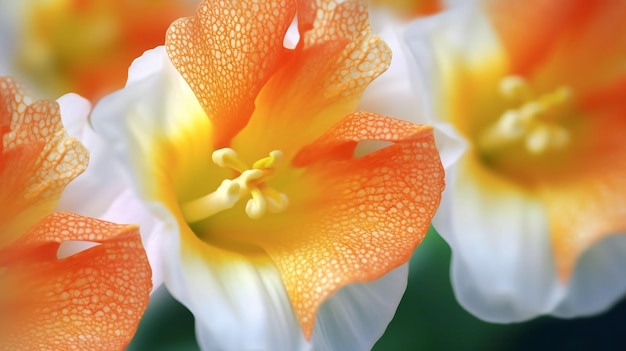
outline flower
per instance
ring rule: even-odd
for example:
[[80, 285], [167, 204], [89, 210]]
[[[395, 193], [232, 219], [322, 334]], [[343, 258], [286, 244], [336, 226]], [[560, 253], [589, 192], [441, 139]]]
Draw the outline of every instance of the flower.
[[626, 12], [625, 4], [611, 1], [486, 1], [459, 7], [442, 16], [414, 23], [408, 34], [408, 42], [431, 84], [432, 103], [441, 119], [453, 124], [471, 145], [447, 179], [448, 186], [433, 224], [453, 249], [452, 278], [457, 297], [464, 307], [485, 320], [503, 322], [524, 320], [542, 314], [570, 317], [595, 313], [607, 308], [623, 294], [626, 284], [620, 270], [626, 256], [624, 238], [613, 236], [626, 230], [626, 193], [624, 179], [624, 124], [626, 75], [623, 66], [626, 53], [622, 44], [626, 36], [622, 19]]
[[[406, 283], [406, 261], [427, 230], [443, 187], [443, 170], [433, 142], [432, 128], [364, 112], [353, 112], [366, 85], [387, 68], [390, 55], [382, 40], [370, 34], [366, 7], [362, 1], [283, 1], [267, 2], [247, 1], [203, 2], [195, 16], [174, 22], [168, 32], [165, 46], [148, 52], [132, 64], [126, 88], [103, 99], [95, 108], [91, 121], [96, 131], [106, 138], [129, 173], [136, 191], [163, 226], [161, 251], [165, 282], [171, 293], [195, 314], [198, 341], [203, 349], [283, 349], [332, 348], [369, 349], [383, 332], [396, 307]], [[388, 146], [366, 154], [355, 147], [375, 147], [361, 141], [384, 141]], [[297, 11], [297, 33], [286, 34], [295, 18]], [[291, 48], [291, 34], [300, 38]]]
[[3, 34], [7, 37], [0, 41], [6, 56], [1, 59], [7, 61], [7, 73], [16, 74], [33, 83], [47, 96], [57, 96], [70, 92], [75, 92], [93, 101], [114, 89], [122, 87], [127, 75], [127, 69], [132, 60], [147, 49], [162, 43], [165, 30], [174, 19], [191, 14], [197, 5], [197, 1], [147, 0], [134, 1], [116, 0], [53, 0], [55, 1], [9, 2], [2, 5]]
[[[77, 140], [67, 137], [61, 121], [58, 102], [52, 101], [32, 101], [11, 78], [0, 77], [0, 179], [0, 311], [0, 350], [66, 350], [75, 349], [106, 350], [123, 349], [130, 340], [146, 307], [151, 285], [150, 270], [137, 228], [130, 225], [119, 225], [65, 212], [52, 213], [66, 184], [85, 169], [88, 161], [88, 152]], [[63, 100], [66, 104], [79, 97], [69, 96]]]

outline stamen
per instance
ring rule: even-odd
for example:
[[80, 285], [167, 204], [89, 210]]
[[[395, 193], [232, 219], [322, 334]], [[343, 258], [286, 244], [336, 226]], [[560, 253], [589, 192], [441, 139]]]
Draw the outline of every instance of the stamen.
[[545, 151], [549, 147], [550, 143], [550, 133], [549, 128], [545, 125], [538, 125], [528, 135], [525, 140], [525, 144], [526, 148], [530, 153], [535, 154], [539, 154]]
[[229, 148], [225, 148], [214, 151], [212, 155], [212, 159], [214, 163], [223, 168], [229, 168], [237, 171], [243, 173], [248, 167], [238, 157], [237, 153], [233, 149]]
[[267, 202], [265, 197], [262, 193], [260, 189], [256, 188], [250, 190], [251, 197], [247, 202], [245, 211], [248, 216], [253, 219], [258, 219], [262, 217], [265, 213], [267, 209]]
[[501, 80], [499, 88], [502, 96], [511, 100], [516, 101], [525, 101], [531, 99], [533, 93], [529, 85], [525, 79], [519, 76], [508, 76]]
[[262, 191], [267, 201], [267, 210], [272, 213], [279, 213], [284, 211], [287, 207], [289, 202], [287, 197], [284, 193], [280, 193], [274, 189], [269, 187], [265, 187]]
[[181, 205], [181, 210], [185, 219], [189, 222], [195, 222], [203, 220], [222, 211], [232, 208], [240, 199], [251, 196], [247, 202], [245, 212], [251, 219], [258, 219], [264, 216], [266, 212], [277, 213], [284, 211], [288, 205], [288, 199], [286, 195], [266, 185], [266, 181], [274, 175], [274, 168], [282, 161], [283, 153], [278, 150], [271, 151], [268, 156], [255, 162], [252, 168], [248, 168], [244, 162], [239, 159], [235, 151], [229, 148], [214, 151], [211, 159], [219, 166], [223, 168], [229, 168], [240, 173], [237, 177], [231, 180], [224, 180], [217, 190], [205, 196]]
[[225, 210], [232, 208], [240, 198], [240, 187], [238, 183], [228, 179], [223, 181], [216, 191], [205, 196], [187, 203], [181, 205], [181, 211], [185, 219], [191, 223], [200, 221]]
[[507, 110], [494, 124], [484, 130], [479, 137], [478, 146], [485, 153], [522, 140], [527, 151], [533, 154], [540, 154], [549, 150], [565, 148], [569, 142], [569, 131], [555, 122], [562, 114], [562, 108], [572, 101], [573, 93], [570, 87], [560, 87], [549, 93], [538, 96], [534, 93], [525, 79], [518, 76], [509, 76], [502, 80], [499, 88], [502, 96], [516, 103], [520, 107]]
[[278, 150], [274, 150], [270, 152], [268, 157], [263, 158], [257, 161], [253, 164], [253, 168], [258, 169], [274, 168], [276, 164], [280, 163], [283, 159], [283, 155], [282, 151]]

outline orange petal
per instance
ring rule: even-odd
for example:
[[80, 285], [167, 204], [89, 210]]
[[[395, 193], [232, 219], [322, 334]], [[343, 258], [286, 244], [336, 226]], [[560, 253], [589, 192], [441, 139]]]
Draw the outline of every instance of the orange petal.
[[2, 127], [2, 153], [0, 157], [0, 220], [0, 247], [13, 240], [54, 208], [65, 186], [74, 178], [85, 170], [88, 162], [88, 151], [75, 139], [69, 138], [62, 125], [58, 104], [54, 101], [48, 100], [33, 102], [24, 93], [13, 79], [0, 76], [0, 119]]
[[564, 281], [569, 278], [580, 255], [591, 246], [608, 235], [626, 232], [626, 146], [624, 140], [626, 125], [624, 115], [626, 111], [626, 78], [622, 81], [590, 97], [583, 102], [583, 111], [592, 122], [586, 126], [587, 140], [581, 143], [583, 147], [577, 155], [578, 160], [572, 168], [564, 171], [564, 175], [557, 181], [551, 182], [541, 189], [541, 194], [548, 210], [558, 272]]
[[[265, 249], [278, 266], [296, 314], [306, 337], [311, 337], [318, 308], [323, 301], [339, 288], [353, 282], [367, 282], [378, 278], [407, 261], [415, 248], [425, 235], [440, 200], [444, 184], [444, 172], [434, 142], [432, 127], [415, 125], [407, 122], [367, 113], [356, 113], [347, 117], [299, 154], [294, 161], [296, 167], [306, 167], [305, 173], [291, 188], [281, 189], [294, 197], [293, 206], [281, 216], [292, 216], [297, 219], [273, 232], [264, 232], [249, 239]], [[391, 141], [392, 145], [358, 158], [352, 158], [358, 142], [365, 140]]]
[[166, 47], [170, 59], [192, 89], [206, 112], [210, 117], [215, 127], [213, 146], [217, 148], [226, 147], [234, 135], [246, 125], [253, 112], [255, 99], [259, 91], [273, 73], [288, 51], [283, 46], [284, 36], [295, 15], [295, 2], [286, 0], [274, 1], [261, 1], [242, 0], [225, 2], [203, 1], [194, 17], [184, 18], [173, 23], [167, 32]]
[[[626, 39], [626, 21], [622, 21], [626, 13], [626, 3], [612, 0], [591, 1], [579, 0], [561, 0], [557, 1], [545, 0], [515, 0], [511, 1], [491, 1], [487, 3], [489, 15], [493, 20], [497, 32], [509, 55], [512, 73], [529, 77], [540, 65], [544, 66], [541, 72], [535, 72], [538, 79], [547, 85], [551, 83], [568, 84], [578, 91], [584, 86], [588, 89], [606, 82], [607, 78], [615, 77], [616, 73], [622, 72], [622, 64], [626, 49], [623, 45], [610, 43], [623, 43]], [[592, 62], [594, 69], [589, 69]], [[574, 76], [571, 72], [578, 72]]]
[[585, 0], [562, 1], [539, 0], [523, 1], [525, 0], [501, 1], [493, 0], [486, 2], [487, 10], [494, 24], [496, 30], [511, 59], [512, 73], [526, 75], [550, 53], [551, 47], [555, 42], [562, 29], [571, 27], [584, 9], [584, 4], [590, 4]]
[[[0, 312], [0, 350], [122, 350], [129, 342], [147, 305], [151, 288], [151, 273], [138, 230], [135, 226], [119, 225], [67, 213], [56, 213], [45, 218], [13, 244], [0, 250]], [[65, 258], [57, 259], [57, 251], [61, 243], [68, 240], [78, 240], [98, 243], [100, 244]]]
[[261, 157], [263, 153], [276, 149], [282, 150], [287, 158], [292, 157], [302, 147], [312, 142], [346, 115], [354, 111], [365, 88], [378, 76], [387, 69], [391, 60], [391, 53], [382, 39], [372, 34], [369, 25], [367, 7], [365, 1], [299, 1], [298, 20], [301, 39], [293, 54], [262, 89], [256, 101], [256, 109], [248, 124], [233, 142], [233, 147], [240, 152], [253, 146], [255, 154], [245, 156], [254, 159]]
[[386, 6], [395, 12], [399, 16], [408, 19], [435, 14], [443, 10], [443, 5], [441, 0], [372, 0], [372, 3], [382, 6]]

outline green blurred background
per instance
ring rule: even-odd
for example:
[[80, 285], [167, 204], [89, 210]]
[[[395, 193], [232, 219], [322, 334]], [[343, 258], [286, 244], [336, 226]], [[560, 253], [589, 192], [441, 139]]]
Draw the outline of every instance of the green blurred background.
[[[417, 249], [410, 263], [410, 274], [408, 288], [393, 320], [382, 337], [374, 347], [375, 351], [397, 350], [401, 351], [416, 350], [607, 350], [626, 350], [626, 302], [623, 301], [610, 311], [596, 317], [567, 320], [545, 317], [524, 323], [501, 325], [482, 322], [462, 309], [455, 300], [449, 280], [450, 251], [447, 245], [435, 231], [431, 230], [424, 241]], [[178, 351], [199, 350], [195, 340], [192, 314], [179, 304], [163, 290], [159, 290], [159, 303], [151, 304], [139, 327], [138, 333], [126, 351]]]

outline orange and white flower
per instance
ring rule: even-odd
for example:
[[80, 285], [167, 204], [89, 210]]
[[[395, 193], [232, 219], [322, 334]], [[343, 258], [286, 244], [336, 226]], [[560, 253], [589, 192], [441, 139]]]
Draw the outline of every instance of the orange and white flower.
[[32, 84], [47, 96], [58, 96], [70, 92], [75, 92], [93, 101], [114, 90], [122, 87], [127, 77], [127, 69], [131, 62], [144, 51], [162, 43], [166, 29], [174, 19], [192, 14], [199, 1], [187, 0], [178, 1], [174, 0], [57, 0], [49, 1], [35, 0], [31, 1], [3, 1], [0, 6], [0, 74], [16, 75]]
[[624, 44], [626, 37], [626, 3], [613, 1], [538, 1], [486, 1], [469, 3], [441, 16], [416, 22], [409, 31], [408, 41], [431, 84], [432, 104], [441, 119], [454, 125], [471, 145], [447, 180], [448, 186], [433, 225], [453, 248], [452, 277], [458, 300], [471, 312], [489, 321], [518, 321], [542, 314], [577, 316], [599, 312], [611, 306], [626, 290], [626, 279], [620, 271], [626, 257], [626, 238], [614, 235], [626, 232], [626, 180], [623, 138], [626, 134], [626, 52]]
[[[134, 188], [165, 229], [160, 235], [165, 283], [171, 293], [195, 314], [198, 341], [203, 349], [370, 349], [394, 314], [406, 283], [408, 258], [425, 233], [443, 190], [443, 171], [433, 139], [432, 128], [365, 112], [353, 113], [366, 86], [386, 69], [391, 56], [384, 42], [370, 33], [366, 7], [363, 1], [285, 1], [204, 1], [195, 16], [176, 21], [169, 29], [165, 46], [147, 52], [131, 66], [126, 88], [103, 99], [95, 109], [91, 121], [96, 131], [107, 138], [132, 178]], [[354, 150], [363, 141], [380, 141], [389, 145], [369, 153]], [[297, 41], [285, 36], [297, 14]]]
[[[76, 139], [68, 137], [61, 122], [60, 105], [54, 101], [32, 101], [11, 78], [0, 77], [0, 258], [0, 350], [73, 350], [78, 349], [101, 350], [121, 350], [128, 344], [147, 305], [151, 285], [150, 270], [137, 227], [130, 225], [119, 225], [66, 212], [53, 212], [66, 185], [87, 167], [88, 152]], [[63, 98], [64, 109], [71, 109], [73, 103], [84, 105], [83, 99], [74, 95]]]

